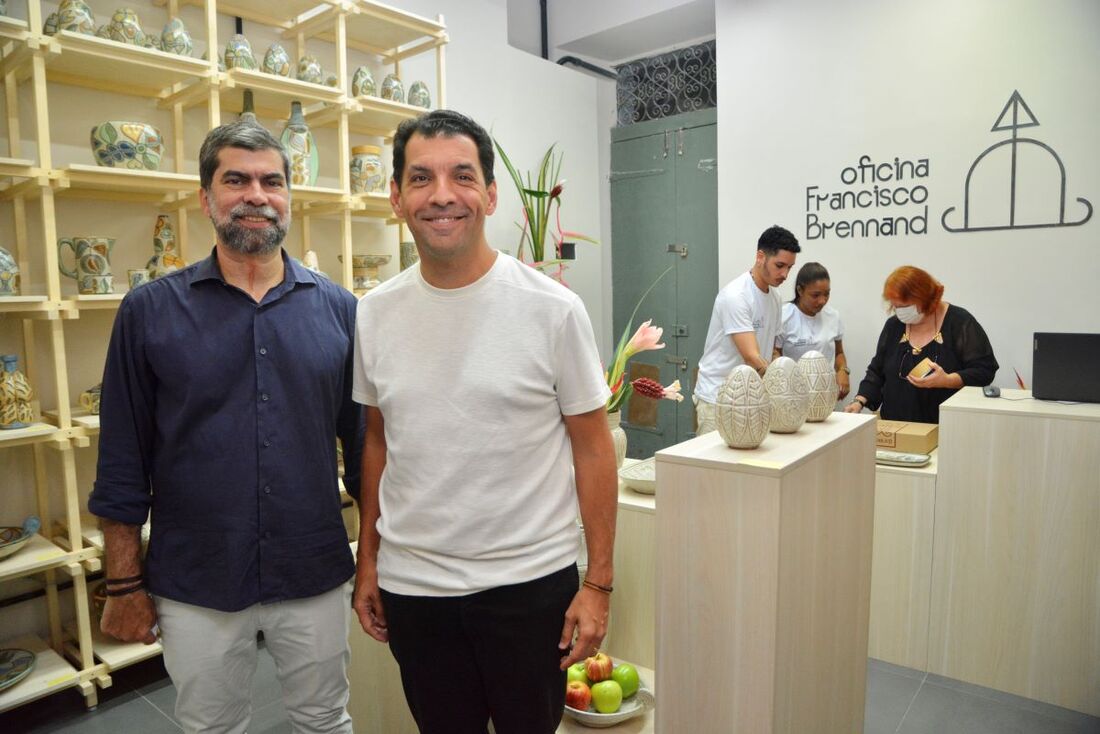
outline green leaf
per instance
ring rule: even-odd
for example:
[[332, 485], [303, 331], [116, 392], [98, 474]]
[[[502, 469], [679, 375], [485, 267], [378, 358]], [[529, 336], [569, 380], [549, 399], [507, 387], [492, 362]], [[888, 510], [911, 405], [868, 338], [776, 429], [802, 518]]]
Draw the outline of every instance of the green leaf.
[[522, 190], [530, 196], [537, 198], [545, 198], [549, 196], [549, 191], [529, 189], [526, 188]]

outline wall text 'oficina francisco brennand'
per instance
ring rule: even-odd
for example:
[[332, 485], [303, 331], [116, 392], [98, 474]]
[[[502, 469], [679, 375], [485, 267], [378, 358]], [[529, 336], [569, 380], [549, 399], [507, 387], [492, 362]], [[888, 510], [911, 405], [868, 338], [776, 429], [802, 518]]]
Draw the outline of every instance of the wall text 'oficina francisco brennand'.
[[806, 187], [806, 240], [815, 240], [927, 234], [928, 192], [925, 182], [929, 175], [929, 159], [908, 160], [896, 157], [891, 160], [875, 161], [870, 155], [861, 155], [855, 164], [844, 167], [838, 175], [843, 188], [827, 192], [817, 185]]

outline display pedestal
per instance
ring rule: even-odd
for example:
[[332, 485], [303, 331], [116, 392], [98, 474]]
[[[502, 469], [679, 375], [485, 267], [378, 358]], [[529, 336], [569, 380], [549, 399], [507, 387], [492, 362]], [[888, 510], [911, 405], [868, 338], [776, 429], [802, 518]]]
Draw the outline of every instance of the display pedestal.
[[818, 734], [855, 734], [863, 730], [870, 590], [875, 469], [874, 416], [834, 413], [823, 423], [806, 424], [794, 435], [770, 434], [757, 450], [728, 449], [715, 431], [657, 453], [657, 474], [660, 502], [657, 519], [657, 686], [662, 693], [656, 709], [658, 732], [814, 732]]

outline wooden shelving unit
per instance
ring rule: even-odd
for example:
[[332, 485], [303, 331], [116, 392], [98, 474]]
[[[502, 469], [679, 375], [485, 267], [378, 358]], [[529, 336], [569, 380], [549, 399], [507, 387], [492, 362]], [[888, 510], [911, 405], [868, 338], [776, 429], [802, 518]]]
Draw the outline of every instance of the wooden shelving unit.
[[[188, 217], [197, 215], [199, 179], [183, 163], [194, 159], [204, 131], [195, 128], [192, 109], [204, 109], [210, 128], [239, 114], [243, 89], [252, 89], [257, 114], [264, 119], [286, 119], [293, 101], [301, 102], [310, 127], [335, 129], [337, 143], [322, 150], [322, 173], [337, 186], [294, 187], [292, 209], [301, 230], [300, 250], [288, 243], [291, 254], [301, 257], [308, 248], [341, 255], [342, 264], [333, 279], [351, 288], [352, 221], [367, 219], [396, 225], [386, 193], [352, 194], [349, 171], [351, 136], [368, 136], [388, 144], [399, 122], [424, 112], [420, 108], [376, 98], [350, 98], [348, 49], [371, 54], [399, 75], [401, 61], [422, 54], [435, 54], [435, 106], [445, 107], [445, 47], [448, 39], [442, 17], [430, 20], [369, 0], [152, 0], [153, 7], [164, 7], [163, 19], [142, 18], [153, 29], [184, 5], [199, 6], [204, 22], [188, 27], [199, 46], [220, 50], [218, 16], [234, 16], [275, 29], [294, 58], [305, 53], [306, 41], [332, 44], [336, 59], [337, 86], [318, 85], [242, 69], [218, 70], [216, 61], [181, 56], [64, 30], [48, 37], [40, 32], [51, 6], [27, 0], [26, 21], [0, 15], [0, 72], [5, 84], [8, 145], [0, 159], [0, 207], [11, 207], [15, 241], [6, 243], [23, 271], [24, 296], [0, 297], [0, 317], [20, 321], [23, 345], [3, 344], [0, 352], [20, 352], [20, 363], [33, 385], [54, 383], [53, 405], [42, 406], [42, 419], [27, 428], [0, 432], [0, 450], [26, 445], [33, 451], [35, 499], [44, 528], [20, 552], [0, 561], [0, 583], [33, 577], [46, 588], [47, 634], [22, 636], [0, 644], [34, 650], [38, 659], [33, 674], [0, 695], [0, 712], [66, 689], [77, 688], [90, 708], [97, 703], [97, 689], [111, 685], [110, 672], [160, 653], [160, 646], [128, 645], [104, 638], [95, 627], [90, 608], [87, 575], [102, 569], [103, 537], [80, 505], [75, 454], [94, 443], [100, 420], [78, 407], [70, 386], [65, 322], [79, 322], [85, 312], [117, 309], [124, 297], [125, 279], [115, 272], [116, 294], [82, 296], [58, 271], [58, 201], [93, 200], [104, 207], [147, 207], [150, 213], [173, 213], [179, 253], [190, 262], [205, 256], [206, 241], [189, 253]], [[49, 103], [74, 87], [153, 101], [155, 108], [171, 113], [171, 124], [160, 130], [166, 144], [161, 171], [134, 171], [77, 163], [55, 165]], [[322, 219], [339, 221], [339, 238], [313, 238], [311, 221]], [[73, 619], [61, 620], [61, 595], [72, 593]], [[51, 486], [63, 487], [61, 508], [50, 508]], [[72, 580], [72, 592], [59, 590], [61, 578]]]

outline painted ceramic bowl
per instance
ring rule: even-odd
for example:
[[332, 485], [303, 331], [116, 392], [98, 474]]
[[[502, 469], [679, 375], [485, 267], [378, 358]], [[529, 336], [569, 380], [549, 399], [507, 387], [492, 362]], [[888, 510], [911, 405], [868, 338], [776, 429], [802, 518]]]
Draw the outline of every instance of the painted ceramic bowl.
[[655, 708], [655, 696], [645, 685], [643, 680], [640, 689], [631, 697], [623, 701], [618, 711], [606, 714], [599, 713], [592, 709], [582, 711], [566, 705], [564, 709], [564, 713], [582, 725], [592, 728], [608, 728], [642, 715], [646, 712]]
[[37, 660], [36, 655], [31, 651], [19, 648], [0, 649], [0, 691], [10, 688], [28, 676], [34, 668]]
[[388, 74], [384, 80], [381, 89], [381, 97], [395, 102], [404, 102], [404, 89], [401, 81], [395, 74]]
[[40, 520], [35, 516], [31, 516], [26, 519], [21, 527], [10, 526], [0, 528], [0, 559], [11, 556], [21, 549], [38, 531], [40, 527]]
[[158, 129], [146, 123], [126, 121], [108, 121], [91, 128], [91, 145], [97, 164], [101, 166], [154, 171], [158, 170], [163, 152], [163, 140]]
[[653, 495], [656, 491], [655, 456], [624, 466], [618, 470], [619, 479], [629, 488], [641, 494]]
[[431, 102], [430, 93], [425, 83], [421, 81], [415, 81], [409, 87], [407, 99], [408, 104], [425, 108], [426, 109], [431, 109]]

